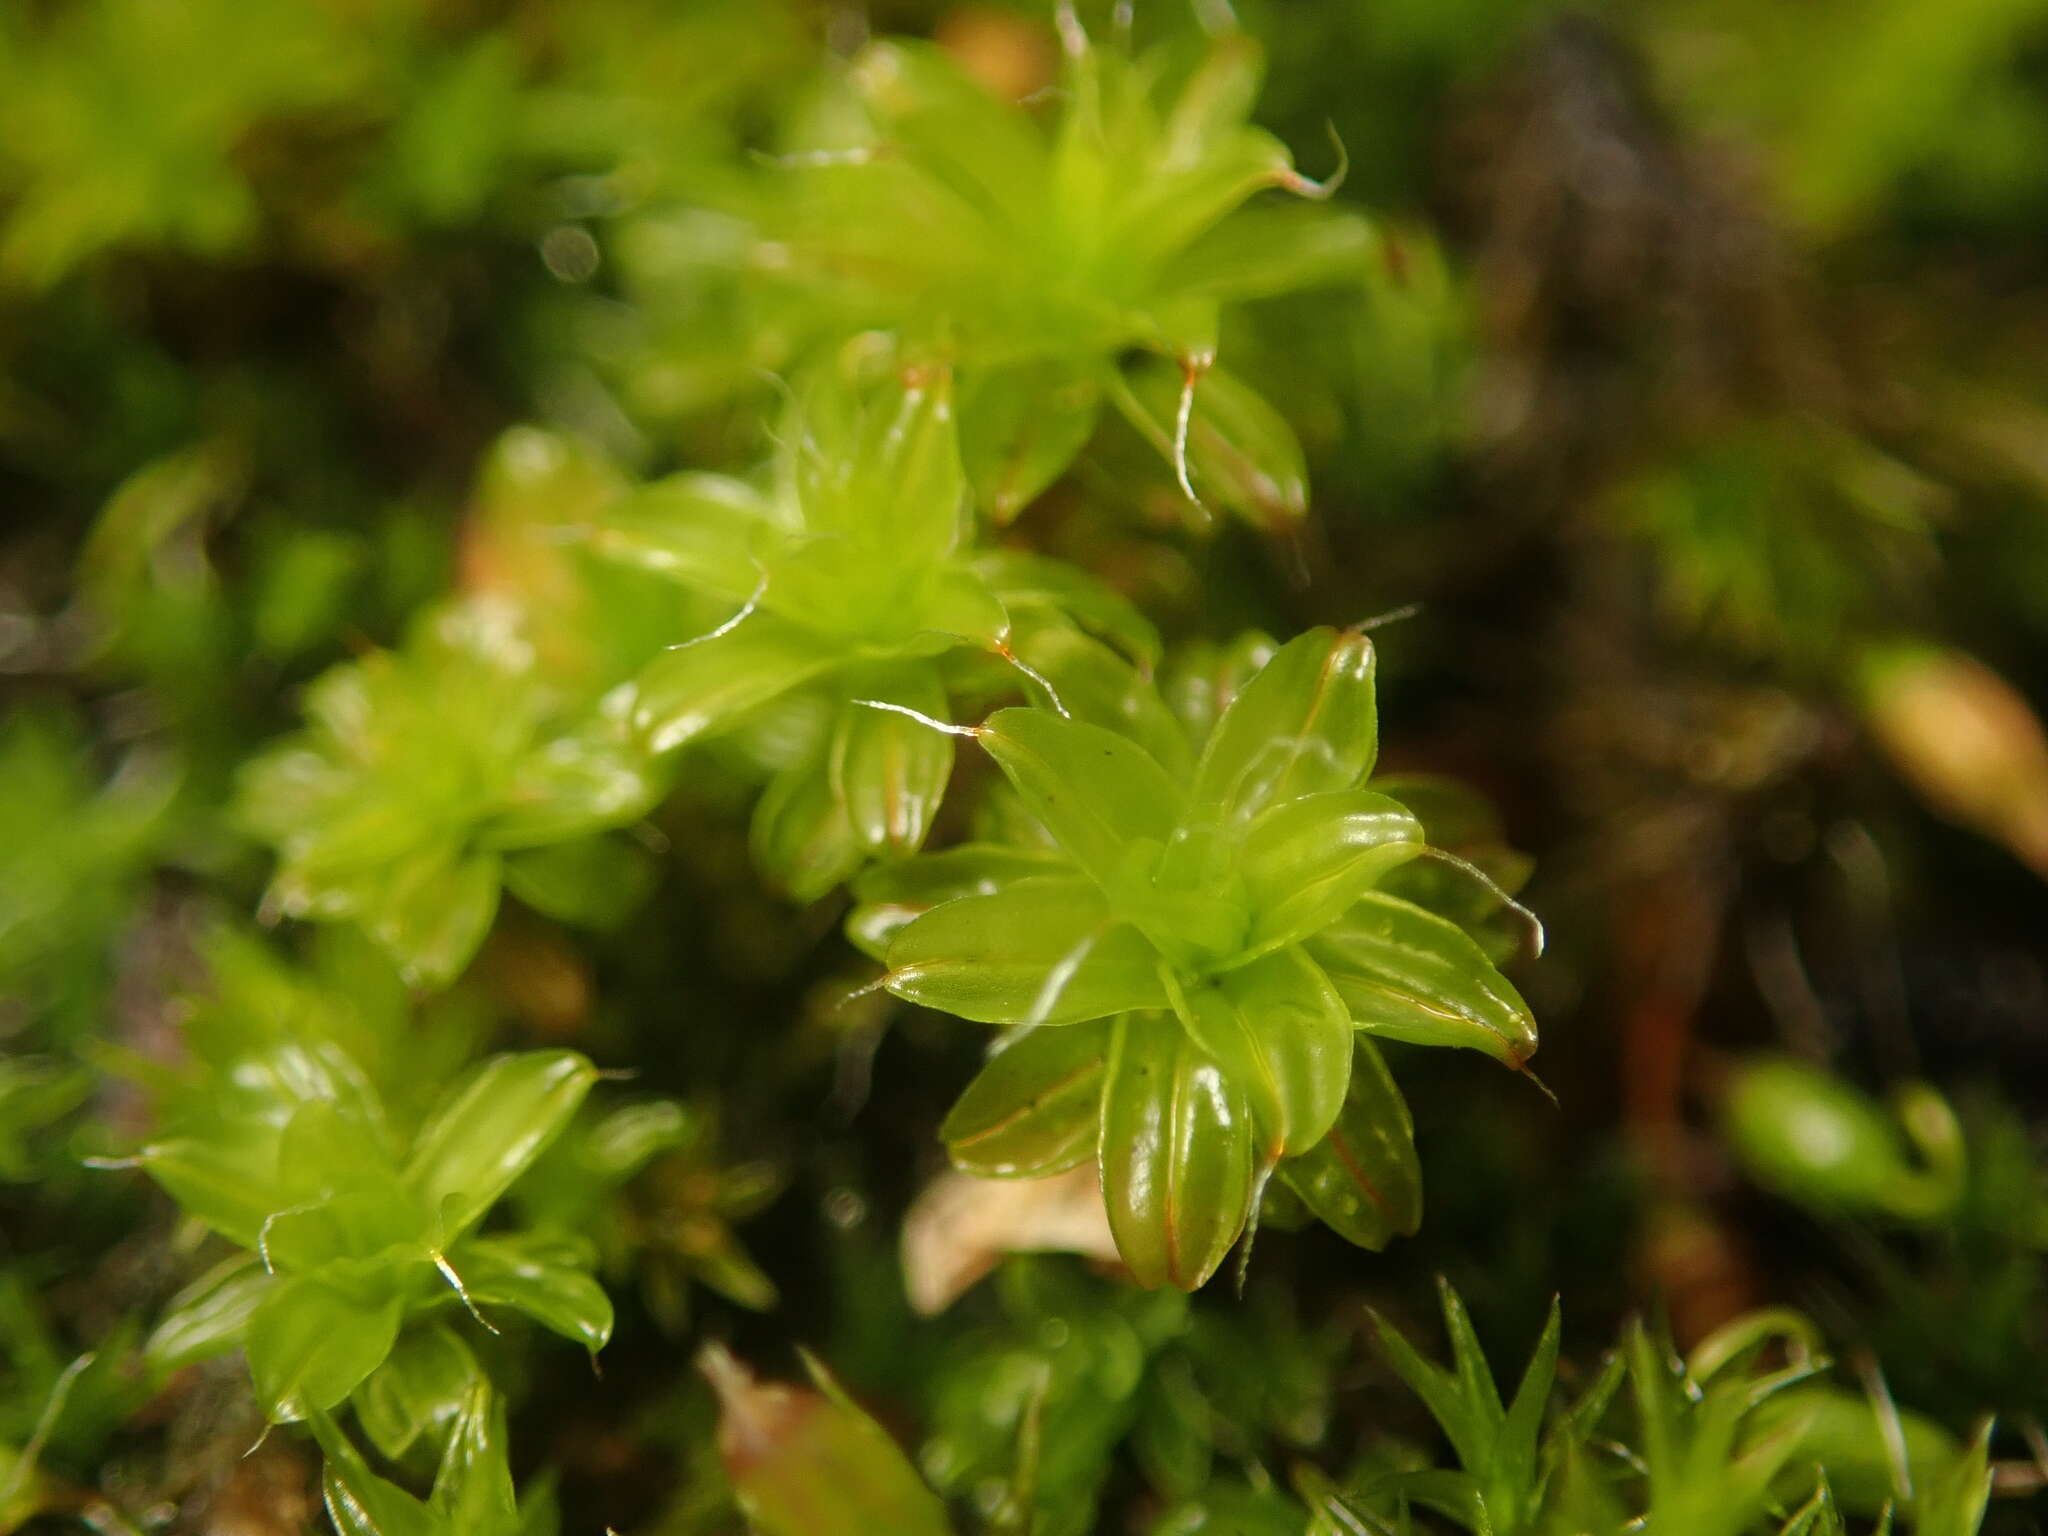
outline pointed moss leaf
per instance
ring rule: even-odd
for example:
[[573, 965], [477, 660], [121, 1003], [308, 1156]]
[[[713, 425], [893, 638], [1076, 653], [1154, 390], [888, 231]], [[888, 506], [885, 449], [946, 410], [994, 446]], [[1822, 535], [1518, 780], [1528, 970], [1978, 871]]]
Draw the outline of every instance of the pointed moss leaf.
[[1099, 1122], [1099, 1102], [1106, 1069], [1112, 1025], [1093, 1022], [1062, 1029], [1032, 1029], [1002, 1047], [986, 1063], [947, 1115], [940, 1132], [956, 1167], [985, 1176], [1040, 1177], [1075, 1166], [1094, 1154]]
[[252, 1313], [276, 1281], [262, 1266], [254, 1253], [244, 1253], [217, 1266], [173, 1297], [144, 1346], [144, 1357], [153, 1372], [164, 1374], [239, 1346]]
[[489, 1059], [441, 1103], [420, 1133], [403, 1171], [404, 1186], [441, 1223], [440, 1240], [448, 1243], [474, 1224], [566, 1125], [596, 1079], [596, 1069], [579, 1053], [555, 1050], [501, 1055]]
[[1349, 1014], [1329, 983], [1298, 948], [1287, 948], [1230, 971], [1187, 997], [1189, 1032], [1250, 1102], [1258, 1126], [1260, 1154], [1267, 1161], [1308, 1149], [1325, 1137], [1343, 1105], [1352, 1068], [1353, 1034]]
[[1988, 1450], [1993, 1425], [1987, 1420], [1980, 1424], [1962, 1453], [1925, 1489], [1918, 1505], [1914, 1529], [1917, 1536], [1971, 1536], [1980, 1529], [1992, 1484]]
[[981, 370], [962, 392], [962, 455], [979, 506], [998, 524], [1009, 524], [1071, 465], [1092, 436], [1101, 407], [1102, 385], [1098, 370], [1058, 359]]
[[1344, 917], [1308, 942], [1309, 951], [1330, 977], [1362, 1030], [1411, 1043], [1477, 1049], [1518, 1070], [1536, 1048], [1536, 1026], [1525, 1002], [1468, 935], [1451, 922], [1397, 898], [1372, 891], [1361, 897]]
[[808, 633], [771, 615], [754, 612], [723, 633], [709, 635], [668, 650], [644, 667], [635, 685], [633, 725], [651, 752], [663, 753], [679, 747], [804, 684], [832, 665], [835, 657]]
[[244, 1347], [259, 1400], [272, 1422], [291, 1422], [338, 1404], [383, 1361], [394, 1344], [404, 1304], [396, 1295], [372, 1301], [358, 1299], [303, 1275], [281, 1281], [258, 1304], [249, 1318]]
[[988, 843], [966, 843], [893, 864], [871, 866], [854, 881], [855, 906], [847, 921], [847, 935], [870, 958], [885, 960], [889, 941], [903, 926], [940, 903], [968, 895], [992, 893], [1032, 876], [1070, 872], [1071, 864], [1055, 850]]
[[1167, 1006], [1155, 951], [1136, 930], [1118, 920], [1094, 886], [1076, 878], [1046, 876], [1020, 881], [996, 893], [964, 897], [939, 905], [896, 932], [889, 946], [887, 987], [899, 997], [976, 1021], [1005, 1024], [1065, 1024], [1103, 1017], [1129, 1009]]
[[1369, 639], [1361, 633], [1323, 628], [1308, 631], [1282, 647], [1240, 691], [1216, 723], [1198, 767], [1192, 802], [1213, 809], [1225, 822], [1248, 822], [1270, 806], [1294, 797], [1356, 787], [1370, 771], [1376, 754], [1375, 651]]
[[1247, 834], [1242, 853], [1242, 868], [1255, 915], [1247, 949], [1254, 955], [1311, 937], [1344, 914], [1362, 894], [1376, 887], [1385, 875], [1424, 852], [1422, 825], [1399, 802], [1367, 790], [1343, 790], [1303, 796], [1273, 806], [1259, 816]]
[[[1293, 430], [1276, 409], [1246, 383], [1221, 366], [1212, 366], [1196, 378], [1188, 411], [1185, 440], [1186, 470], [1198, 498], [1219, 505], [1265, 531], [1277, 531], [1297, 525], [1307, 513], [1308, 487], [1304, 452]], [[1174, 443], [1187, 380], [1179, 368], [1160, 360], [1147, 360], [1132, 371], [1129, 394], [1146, 413], [1140, 431], [1156, 443]]]
[[780, 771], [755, 806], [750, 827], [750, 847], [761, 870], [798, 900], [813, 902], [858, 870], [864, 856], [844, 803], [834, 792], [823, 755], [812, 755]]
[[760, 580], [759, 549], [773, 531], [769, 511], [760, 493], [744, 482], [724, 476], [701, 473], [682, 473], [651, 483], [607, 508], [602, 524], [587, 533], [593, 547], [605, 556], [669, 577], [697, 591], [733, 602], [744, 602]]
[[1503, 1472], [1525, 1487], [1533, 1487], [1539, 1471], [1539, 1446], [1545, 1414], [1555, 1382], [1561, 1341], [1561, 1309], [1557, 1297], [1553, 1297], [1544, 1327], [1526, 1365], [1512, 1401], [1508, 1404], [1496, 1453]]
[[991, 716], [978, 737], [1033, 814], [1080, 865], [1105, 889], [1119, 884], [1128, 869], [1126, 849], [1137, 840], [1167, 841], [1181, 802], [1180, 793], [1157, 762], [1136, 745], [1109, 730], [1038, 710], [1007, 708]]
[[446, 1325], [434, 1322], [408, 1329], [385, 1360], [353, 1394], [357, 1419], [375, 1446], [385, 1456], [397, 1461], [422, 1439], [437, 1440], [453, 1422], [481, 1371], [468, 1346]]
[[1014, 616], [1062, 620], [1106, 642], [1148, 674], [1161, 657], [1161, 644], [1155, 627], [1129, 599], [1101, 578], [1066, 562], [1018, 550], [996, 549], [977, 553], [972, 566]]
[[409, 986], [436, 990], [452, 982], [467, 966], [489, 930], [499, 905], [501, 860], [495, 855], [481, 854], [457, 858], [429, 852], [405, 860], [393, 872], [374, 909], [366, 914], [371, 933], [396, 961]]
[[[953, 762], [954, 738], [904, 714], [851, 701], [843, 705], [828, 753], [830, 788], [859, 847], [867, 852], [902, 857], [920, 848], [944, 793]], [[853, 679], [859, 699], [893, 703], [943, 721], [947, 712], [946, 693], [929, 663], [908, 663], [875, 680]]]
[[1117, 1020], [1102, 1098], [1098, 1155], [1111, 1228], [1121, 1257], [1140, 1285], [1195, 1289], [1209, 1278], [1244, 1228], [1253, 1189], [1253, 1131], [1249, 1101], [1221, 1067], [1197, 1047], [1175, 1018], [1142, 1012]]
[[1411, 1234], [1419, 1227], [1422, 1210], [1422, 1182], [1407, 1105], [1378, 1052], [1369, 1041], [1354, 1038], [1355, 1054], [1344, 1105], [1327, 1135], [1306, 1152], [1280, 1163], [1278, 1175], [1327, 1226], [1351, 1243], [1377, 1252], [1394, 1237]]
[[[1475, 1381], [1455, 1323], [1452, 1327], [1454, 1353], [1459, 1356], [1457, 1369], [1448, 1370], [1421, 1355], [1400, 1332], [1376, 1314], [1371, 1318], [1388, 1363], [1424, 1404], [1449, 1439], [1462, 1465], [1468, 1469], [1488, 1468], [1504, 1414], [1482, 1357], [1476, 1364], [1483, 1381]], [[1446, 1285], [1442, 1293], [1447, 1321], [1463, 1319], [1462, 1307]]]
[[506, 1307], [522, 1313], [561, 1336], [579, 1344], [594, 1354], [610, 1340], [614, 1313], [607, 1295], [590, 1273], [592, 1256], [585, 1244], [536, 1232], [470, 1239], [450, 1253], [450, 1264], [461, 1277], [470, 1302], [479, 1308]]

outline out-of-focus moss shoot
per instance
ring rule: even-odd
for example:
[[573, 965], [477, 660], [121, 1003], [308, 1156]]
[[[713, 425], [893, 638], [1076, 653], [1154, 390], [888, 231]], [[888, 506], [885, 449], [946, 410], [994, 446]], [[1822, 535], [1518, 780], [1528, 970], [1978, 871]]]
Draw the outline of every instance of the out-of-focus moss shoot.
[[1901, 1091], [1896, 1121], [1864, 1095], [1815, 1068], [1790, 1060], [1765, 1059], [1744, 1066], [1734, 1079], [1723, 1110], [1727, 1132], [1741, 1162], [1760, 1183], [1801, 1204], [1846, 1214], [1886, 1214], [1910, 1221], [1936, 1220], [1952, 1209], [1962, 1190], [1964, 1153], [1953, 1113], [1934, 1091], [1918, 1084]]
[[1902, 774], [1938, 814], [2000, 842], [2044, 878], [2048, 878], [2048, 738], [2037, 715], [2013, 687], [1983, 663], [1959, 651], [1905, 643], [1874, 650], [1864, 658], [1861, 674], [1863, 710], [1876, 738]]
[[759, 1536], [949, 1536], [951, 1529], [940, 1501], [922, 1482], [891, 1437], [813, 1365], [818, 1390], [760, 1381], [727, 1348], [711, 1343], [697, 1357], [719, 1400], [718, 1448], [739, 1504]]

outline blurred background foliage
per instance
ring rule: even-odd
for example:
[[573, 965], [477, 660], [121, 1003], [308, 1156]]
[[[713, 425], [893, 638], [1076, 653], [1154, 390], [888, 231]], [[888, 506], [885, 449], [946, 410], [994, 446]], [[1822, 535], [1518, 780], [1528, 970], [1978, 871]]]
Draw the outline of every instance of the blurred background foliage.
[[[935, 1318], [912, 1311], [898, 1235], [943, 1158], [936, 1127], [977, 1059], [971, 1032], [856, 989], [873, 974], [836, 933], [844, 898], [796, 904], [755, 871], [745, 819], [762, 772], [802, 743], [721, 737], [683, 779], [621, 788], [587, 838], [530, 850], [500, 831], [525, 775], [609, 760], [579, 722], [663, 645], [730, 612], [577, 538], [630, 485], [678, 470], [742, 471], [772, 452], [789, 375], [842, 325], [915, 327], [941, 255], [806, 188], [806, 157], [860, 143], [847, 66], [876, 34], [927, 36], [994, 96], [1047, 110], [1060, 62], [1056, 18], [1034, 4], [722, 0], [21, 0], [0, 9], [0, 1496], [0, 1527], [289, 1532], [316, 1524], [320, 1455], [264, 1422], [239, 1366], [144, 1341], [225, 1251], [138, 1176], [84, 1165], [130, 1152], [236, 1051], [283, 1027], [340, 1044], [408, 1137], [465, 1063], [489, 1049], [571, 1048], [614, 1070], [507, 1200], [609, 1290], [618, 1330], [598, 1379], [577, 1350], [471, 1330], [486, 1389], [416, 1320], [384, 1381], [446, 1448], [313, 1415], [329, 1478], [382, 1530], [565, 1529], [736, 1530], [734, 1484], [763, 1529], [785, 1529], [757, 1487], [877, 1457], [873, 1413], [966, 1530], [1393, 1530], [1404, 1506], [1477, 1529], [1535, 1529], [1504, 1452], [1482, 1493], [1448, 1482], [1489, 1411], [1402, 1391], [1425, 1376], [1368, 1318], [1434, 1356], [1432, 1275], [1456, 1287], [1451, 1343], [1508, 1387], [1560, 1296], [1564, 1398], [1541, 1453], [1570, 1487], [1603, 1413], [1665, 1448], [1645, 1464], [1655, 1531], [1779, 1528], [1814, 1490], [1706, 1477], [1673, 1446], [1776, 1446], [1726, 1385], [1817, 1361], [1808, 1333], [1725, 1331], [1769, 1304], [1809, 1314], [1840, 1363], [1795, 1429], [1834, 1436], [1833, 1491], [1861, 1519], [1897, 1490], [1893, 1429], [1930, 1457], [1916, 1528], [1969, 1530], [1970, 1444], [1991, 1463], [1990, 1530], [2038, 1529], [2048, 1462], [2048, 749], [2048, 316], [2048, 7], [2039, 0], [1664, 0], [1565, 7], [1542, 0], [1242, 0], [1235, 16], [1267, 54], [1256, 118], [1312, 177], [1349, 166], [1331, 222], [1271, 191], [1255, 204], [1260, 262], [1211, 261], [1220, 370], [1188, 444], [1203, 482], [1242, 491], [1192, 508], [1158, 446], [1179, 381], [1131, 362], [1129, 329], [1051, 336], [996, 271], [970, 271], [988, 369], [1021, 368], [1067, 454], [1003, 510], [1008, 546], [1074, 561], [1143, 609], [1174, 649], [1418, 608], [1379, 634], [1387, 768], [1457, 774], [1492, 797], [1551, 943], [1508, 967], [1541, 1024], [1547, 1099], [1480, 1062], [1391, 1046], [1429, 1176], [1421, 1231], [1371, 1255], [1320, 1232], [1262, 1234], [1241, 1289], [1145, 1293], [1010, 1233], [941, 1236], [938, 1263], [997, 1273]], [[354, 830], [426, 868], [412, 888], [363, 886], [340, 850], [294, 844], [302, 710], [346, 738], [358, 674], [405, 701], [324, 804], [420, 789], [419, 823]], [[1232, 18], [1223, 0], [1132, 7], [1138, 39], [1183, 62]], [[523, 624], [518, 676], [438, 662], [503, 611]], [[786, 1378], [805, 1346], [830, 1369], [819, 1390], [762, 1387], [727, 1355], [703, 1379], [687, 1362], [707, 1338]], [[853, 299], [805, 266], [830, 237], [898, 266]], [[876, 1530], [948, 1518], [910, 1478], [875, 1477]], [[1125, 370], [1131, 405], [1097, 411], [1076, 358]], [[472, 714], [476, 761], [450, 759], [430, 733]], [[1231, 482], [1228, 449], [1249, 440], [1276, 475]]]

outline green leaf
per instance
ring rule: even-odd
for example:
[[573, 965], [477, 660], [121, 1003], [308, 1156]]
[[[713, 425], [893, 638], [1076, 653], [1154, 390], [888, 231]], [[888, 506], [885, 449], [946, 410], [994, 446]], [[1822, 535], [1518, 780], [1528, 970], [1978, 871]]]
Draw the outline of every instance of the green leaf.
[[[904, 856], [920, 848], [945, 791], [954, 756], [953, 738], [903, 714], [852, 701], [842, 707], [827, 759], [833, 798], [842, 806], [857, 845], [871, 853]], [[948, 706], [945, 692], [930, 664], [906, 664], [872, 680], [856, 676], [848, 682], [859, 698], [905, 706], [933, 719], [945, 719]]]
[[585, 1057], [570, 1051], [539, 1051], [491, 1057], [436, 1108], [417, 1139], [402, 1174], [406, 1187], [439, 1220], [441, 1241], [448, 1244], [473, 1225], [567, 1124], [595, 1080], [597, 1071]]
[[942, 367], [911, 365], [883, 387], [871, 389], [831, 372], [818, 375], [803, 402], [796, 462], [797, 489], [806, 527], [814, 533], [839, 535], [865, 548], [885, 551], [908, 570], [928, 565], [952, 553], [965, 530], [966, 481], [959, 457], [950, 371]]
[[1377, 1252], [1397, 1235], [1410, 1235], [1419, 1227], [1422, 1211], [1422, 1182], [1408, 1109], [1378, 1050], [1366, 1039], [1354, 1037], [1355, 1054], [1343, 1107], [1328, 1134], [1302, 1155], [1283, 1161], [1278, 1175], [1327, 1226], [1352, 1243]]
[[1359, 1029], [1415, 1044], [1477, 1049], [1518, 1071], [1536, 1047], [1535, 1025], [1526, 1003], [1469, 936], [1453, 923], [1395, 897], [1369, 891], [1340, 919], [1306, 944], [1346, 1002]]
[[389, 1459], [400, 1460], [421, 1438], [438, 1439], [453, 1421], [482, 1373], [472, 1352], [452, 1330], [437, 1321], [412, 1327], [399, 1340], [385, 1361], [355, 1390], [354, 1404], [358, 1420], [378, 1450]]
[[1375, 650], [1363, 633], [1321, 628], [1306, 632], [1281, 648], [1233, 699], [1216, 724], [1197, 768], [1192, 804], [1213, 809], [1226, 824], [1249, 822], [1269, 807], [1295, 797], [1356, 787], [1369, 773], [1376, 755]]
[[1246, 952], [1253, 956], [1309, 938], [1339, 918], [1388, 873], [1424, 852], [1422, 825], [1397, 801], [1367, 790], [1343, 790], [1307, 795], [1270, 806], [1250, 827], [1242, 852], [1242, 869], [1255, 914]]
[[891, 38], [870, 43], [855, 59], [849, 79], [874, 118], [876, 131], [898, 153], [912, 159], [926, 175], [1019, 235], [1043, 216], [1046, 165], [1042, 140], [1027, 117], [992, 95], [950, 53], [933, 44]]
[[345, 1275], [362, 1277], [427, 1260], [427, 1217], [393, 1185], [377, 1190], [342, 1194], [274, 1214], [264, 1227], [262, 1251], [271, 1267], [285, 1274], [319, 1273], [334, 1281]]
[[1914, 1536], [1974, 1536], [1982, 1525], [1992, 1483], [1988, 1460], [1992, 1423], [1988, 1418], [1979, 1425], [1968, 1444], [1952, 1463], [1921, 1495], [1915, 1513]]
[[1009, 367], [979, 370], [961, 392], [961, 453], [979, 505], [999, 525], [1010, 523], [1070, 466], [1092, 436], [1103, 399], [1100, 375], [1095, 366], [1079, 367], [1065, 360], [1038, 360]]
[[640, 908], [661, 878], [660, 864], [646, 848], [623, 835], [583, 837], [510, 855], [503, 865], [504, 884], [513, 895], [536, 911], [567, 924], [600, 932], [616, 930]]
[[357, 1300], [307, 1275], [279, 1281], [253, 1310], [246, 1331], [245, 1350], [260, 1403], [273, 1422], [291, 1422], [335, 1406], [383, 1362], [396, 1340], [403, 1304], [396, 1294], [374, 1301]]
[[989, 717], [978, 738], [1031, 811], [1068, 853], [1106, 890], [1129, 878], [1129, 847], [1142, 839], [1162, 845], [1171, 834], [1182, 797], [1158, 763], [1136, 745], [1111, 731], [1037, 710], [1007, 708]]
[[1177, 780], [1192, 772], [1193, 755], [1187, 733], [1160, 696], [1149, 675], [1105, 643], [1063, 624], [1027, 626], [1014, 641], [1015, 654], [1043, 678], [1048, 691], [1073, 718], [1109, 729], [1136, 742]]
[[770, 513], [761, 495], [746, 483], [724, 476], [692, 472], [673, 475], [643, 487], [606, 509], [602, 524], [586, 531], [592, 547], [607, 556], [669, 577], [697, 591], [734, 602], [744, 602], [760, 583], [759, 544], [773, 532]]
[[580, 1165], [607, 1183], [627, 1180], [661, 1153], [696, 1144], [704, 1134], [704, 1119], [673, 1099], [654, 1099], [643, 1102], [623, 1104], [603, 1115], [587, 1132], [578, 1151]]
[[1925, 1490], [1952, 1467], [1961, 1452], [1957, 1440], [1938, 1423], [1909, 1409], [1881, 1408], [1870, 1396], [1815, 1380], [1775, 1394], [1756, 1408], [1752, 1417], [1758, 1428], [1766, 1431], [1793, 1419], [1804, 1425], [1800, 1443], [1792, 1459], [1794, 1466], [1825, 1465], [1831, 1486], [1845, 1507], [1870, 1516], [1896, 1497], [1891, 1453], [1887, 1447], [1887, 1417], [1895, 1424], [1905, 1447], [1908, 1480], [1913, 1488]]
[[1069, 872], [1069, 862], [1055, 850], [988, 843], [966, 843], [893, 864], [869, 867], [853, 883], [858, 904], [847, 920], [848, 937], [869, 957], [883, 961], [895, 932], [938, 904], [969, 895], [990, 895], [1025, 878]]
[[265, 1220], [286, 1203], [276, 1186], [277, 1132], [267, 1127], [221, 1128], [205, 1136], [178, 1137], [150, 1144], [134, 1154], [134, 1161], [176, 1200], [181, 1209], [245, 1248], [255, 1248]]
[[313, 1411], [306, 1416], [325, 1458], [322, 1482], [323, 1500], [339, 1536], [453, 1536], [420, 1500], [373, 1472], [354, 1444], [324, 1411]]
[[1350, 1017], [1329, 982], [1298, 948], [1287, 948], [1225, 973], [1214, 985], [1189, 993], [1184, 1023], [1197, 1044], [1214, 1060], [1249, 1101], [1260, 1132], [1260, 1156], [1266, 1162], [1312, 1147], [1326, 1136], [1344, 1104], [1352, 1068], [1353, 1038]]
[[367, 918], [370, 931], [398, 963], [406, 982], [415, 988], [436, 989], [446, 986], [466, 967], [487, 934], [496, 913], [500, 891], [500, 860], [492, 855], [458, 857], [430, 851], [407, 859], [394, 870]]
[[519, 1311], [550, 1330], [596, 1354], [609, 1341], [615, 1316], [604, 1290], [590, 1274], [591, 1255], [586, 1245], [539, 1232], [469, 1239], [450, 1254], [449, 1261], [461, 1279], [470, 1302], [477, 1307], [504, 1306]]
[[723, 632], [710, 634], [669, 649], [646, 666], [635, 684], [632, 724], [652, 753], [666, 753], [714, 730], [808, 682], [834, 664], [836, 658], [809, 633], [772, 615], [751, 613]]
[[520, 759], [500, 807], [478, 834], [478, 847], [499, 851], [538, 849], [624, 825], [648, 812], [665, 788], [645, 744], [631, 730], [629, 696], [621, 691], [607, 696], [577, 728], [555, 735]]
[[1168, 1284], [1192, 1291], [1209, 1278], [1244, 1228], [1253, 1191], [1253, 1130], [1247, 1097], [1171, 1016], [1139, 1012], [1116, 1020], [1101, 1107], [1099, 1158], [1111, 1229], [1122, 1259], [1140, 1285]]
[[828, 756], [822, 750], [793, 763], [777, 774], [756, 804], [748, 835], [752, 854], [763, 872], [802, 902], [817, 900], [858, 870], [864, 858], [844, 801], [835, 791], [828, 770]]
[[896, 932], [888, 947], [886, 985], [898, 997], [977, 1021], [1004, 1024], [1065, 1024], [1099, 1018], [1129, 1009], [1165, 1007], [1168, 999], [1158, 976], [1158, 956], [1141, 934], [1115, 917], [1099, 891], [1079, 878], [1043, 876], [1019, 881], [993, 894], [962, 897], [933, 908]]
[[1490, 1510], [1504, 1526], [1518, 1525], [1530, 1514], [1541, 1490], [1539, 1453], [1544, 1418], [1555, 1382], [1561, 1337], [1561, 1307], [1554, 1296], [1542, 1331], [1507, 1410], [1496, 1445], [1489, 1501]]
[[710, 1345], [698, 1357], [720, 1400], [719, 1449], [738, 1504], [757, 1536], [945, 1536], [950, 1529], [944, 1508], [885, 1430], [858, 1407], [813, 1363], [818, 1393], [777, 1383], [760, 1383], [720, 1345]]
[[1177, 649], [1173, 666], [1162, 686], [1163, 695], [1193, 742], [1208, 742], [1226, 709], [1279, 651], [1278, 643], [1258, 631], [1246, 631], [1227, 644], [1196, 643]]
[[508, 1460], [509, 1446], [503, 1401], [481, 1375], [472, 1385], [457, 1412], [435, 1478], [429, 1506], [442, 1518], [448, 1530], [461, 1536], [507, 1536], [519, 1526], [519, 1515]]
[[1163, 280], [1178, 292], [1234, 301], [1276, 296], [1318, 286], [1362, 279], [1383, 243], [1368, 220], [1352, 211], [1304, 204], [1243, 208], [1194, 242], [1167, 267]]
[[1440, 1281], [1440, 1298], [1453, 1347], [1454, 1369], [1449, 1371], [1420, 1355], [1402, 1334], [1374, 1312], [1371, 1319], [1388, 1363], [1424, 1404], [1452, 1444], [1462, 1466], [1473, 1473], [1488, 1470], [1505, 1414], [1483, 1356], [1479, 1354], [1463, 1306], [1447, 1282]]
[[1961, 1168], [1920, 1167], [1899, 1124], [1864, 1094], [1818, 1069], [1790, 1059], [1765, 1058], [1745, 1064], [1734, 1077], [1722, 1115], [1730, 1143], [1756, 1180], [1782, 1195], [1820, 1209], [1859, 1214], [1884, 1213], [1919, 1222], [1937, 1219], [1950, 1210], [1961, 1194]]
[[[1304, 451], [1288, 422], [1255, 390], [1221, 366], [1211, 366], [1196, 379], [1187, 422], [1185, 449], [1187, 475], [1198, 499], [1219, 505], [1268, 533], [1299, 524], [1307, 513], [1308, 489]], [[1131, 371], [1129, 398], [1145, 415], [1133, 424], [1172, 459], [1185, 378], [1179, 368], [1157, 359], [1141, 362]]]
[[385, 1200], [393, 1198], [396, 1170], [377, 1121], [331, 1101], [317, 1099], [298, 1107], [284, 1126], [278, 1142], [277, 1166], [281, 1205], [299, 1206], [347, 1191], [368, 1191]]
[[1111, 1026], [1103, 1022], [1056, 1029], [1034, 1028], [999, 1046], [961, 1095], [939, 1129], [956, 1167], [985, 1176], [1040, 1177], [1073, 1167], [1094, 1155], [1099, 1125], [1099, 1104], [1110, 1048]]
[[1847, 1529], [1833, 1495], [1825, 1466], [1817, 1468], [1815, 1475], [1815, 1491], [1806, 1503], [1792, 1513], [1778, 1530], [1778, 1536], [1847, 1536]]
[[1161, 658], [1161, 644], [1155, 627], [1129, 599], [1106, 582], [1087, 571], [1059, 560], [1014, 549], [991, 549], [975, 554], [972, 568], [993, 589], [1005, 607], [1017, 620], [1038, 617], [1060, 621], [1046, 627], [1054, 633], [1070, 624], [1106, 642], [1148, 674]]
[[275, 1282], [251, 1252], [224, 1261], [174, 1296], [144, 1345], [144, 1357], [153, 1373], [164, 1376], [186, 1365], [215, 1356], [239, 1346], [251, 1315]]

